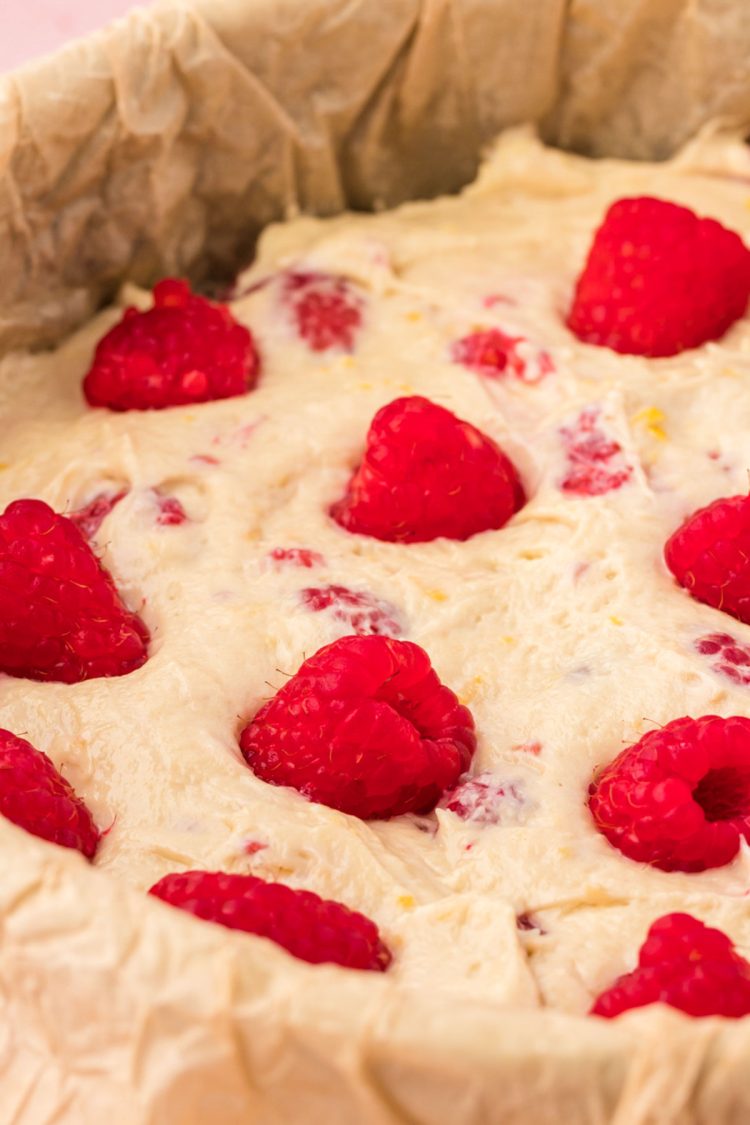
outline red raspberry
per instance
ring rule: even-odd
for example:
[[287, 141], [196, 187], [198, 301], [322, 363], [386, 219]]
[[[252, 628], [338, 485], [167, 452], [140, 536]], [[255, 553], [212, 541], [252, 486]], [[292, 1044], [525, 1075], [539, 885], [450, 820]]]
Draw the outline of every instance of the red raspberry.
[[632, 467], [626, 463], [621, 445], [606, 435], [598, 423], [600, 413], [598, 407], [589, 407], [583, 410], [571, 426], [562, 428], [560, 432], [566, 446], [567, 470], [560, 484], [561, 491], [584, 496], [598, 496], [617, 489], [627, 482], [632, 473]]
[[737, 1019], [750, 1013], [750, 964], [736, 952], [730, 939], [719, 930], [707, 926], [688, 914], [674, 913], [662, 916], [653, 923], [640, 950], [637, 968], [617, 979], [612, 986], [600, 995], [591, 1009], [592, 1014], [612, 1019], [627, 1010], [655, 1003], [664, 1003], [695, 1017], [718, 1016]]
[[315, 612], [329, 611], [334, 619], [345, 624], [351, 632], [360, 635], [370, 634], [396, 636], [402, 633], [403, 629], [398, 619], [398, 610], [389, 602], [376, 598], [369, 593], [354, 591], [340, 585], [331, 585], [326, 587], [316, 588], [306, 588], [300, 591], [300, 596], [306, 607]]
[[414, 643], [378, 636], [345, 637], [325, 646], [303, 663], [300, 669], [256, 715], [240, 734], [242, 753], [257, 776], [272, 784], [291, 786], [310, 799], [362, 818], [387, 818], [409, 812], [423, 813], [433, 809], [443, 792], [455, 784], [471, 760], [476, 742], [472, 716], [450, 689], [441, 684], [425, 652]]
[[70, 513], [69, 519], [75, 524], [85, 538], [89, 539], [93, 538], [104, 520], [114, 508], [119, 501], [127, 495], [127, 488], [114, 493], [100, 493], [82, 508]]
[[267, 882], [255, 876], [198, 871], [166, 875], [150, 889], [149, 893], [172, 905], [203, 919], [270, 939], [299, 959], [315, 964], [329, 962], [360, 970], [385, 971], [393, 959], [374, 923], [363, 915], [335, 901], [323, 899], [311, 892], [293, 889], [282, 884]]
[[750, 253], [739, 236], [712, 219], [701, 219], [687, 208], [654, 197], [625, 198], [613, 203], [596, 233], [584, 268], [578, 279], [567, 325], [581, 340], [620, 352], [654, 357], [669, 356], [721, 337], [745, 312], [750, 292]]
[[645, 735], [601, 771], [590, 786], [589, 807], [598, 828], [614, 847], [630, 858], [669, 871], [697, 872], [727, 864], [737, 855], [742, 838], [750, 840], [750, 719], [743, 717], [722, 718], [709, 715], [698, 719], [683, 717]]
[[10, 675], [38, 680], [74, 683], [95, 677], [123, 675], [141, 666], [146, 660], [149, 634], [144, 624], [124, 607], [110, 575], [105, 571], [73, 522], [55, 513], [39, 500], [21, 500], [11, 503], [0, 518], [0, 670]]
[[510, 373], [523, 382], [537, 383], [555, 368], [547, 351], [540, 350], [536, 352], [523, 337], [511, 337], [496, 327], [475, 332], [455, 341], [452, 347], [452, 357], [454, 362], [462, 364], [486, 376], [495, 378]]
[[62, 846], [76, 849], [91, 860], [96, 852], [100, 836], [89, 811], [70, 785], [59, 773], [49, 758], [26, 741], [5, 730], [0, 730], [0, 814], [29, 833]]
[[690, 515], [665, 544], [664, 554], [667, 565], [679, 583], [697, 600], [750, 624], [750, 496], [736, 496], [718, 500]]
[[317, 352], [338, 348], [350, 352], [354, 349], [356, 338], [362, 324], [363, 298], [345, 277], [314, 272], [291, 272], [284, 277], [283, 297], [289, 304], [299, 334], [312, 350]]
[[363, 460], [349, 481], [344, 497], [331, 507], [331, 516], [346, 530], [392, 542], [413, 543], [442, 537], [463, 541], [481, 531], [501, 528], [525, 502], [524, 490], [514, 465], [493, 441], [469, 423], [423, 397], [415, 396], [395, 400], [376, 413], [369, 430]]
[[120, 322], [98, 342], [91, 368], [83, 381], [84, 394], [90, 405], [106, 407], [115, 411], [161, 409], [172, 406], [192, 404], [242, 395], [256, 384], [259, 367], [259, 360], [251, 333], [234, 319], [229, 309], [193, 294], [186, 281], [166, 278], [153, 288], [153, 308], [142, 313], [133, 307], [126, 309]]

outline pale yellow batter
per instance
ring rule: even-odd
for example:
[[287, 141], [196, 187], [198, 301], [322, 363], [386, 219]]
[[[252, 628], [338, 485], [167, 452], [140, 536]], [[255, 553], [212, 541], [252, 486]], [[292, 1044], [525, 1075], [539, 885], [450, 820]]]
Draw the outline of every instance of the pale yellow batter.
[[[597, 993], [630, 966], [652, 919], [682, 909], [724, 929], [750, 956], [750, 858], [746, 846], [731, 866], [697, 875], [661, 872], [627, 860], [598, 834], [584, 804], [591, 773], [645, 731], [680, 715], [750, 714], [750, 689], [723, 678], [694, 647], [697, 637], [722, 630], [750, 644], [750, 628], [688, 598], [667, 573], [660, 556], [665, 539], [688, 512], [716, 497], [746, 491], [750, 424], [750, 317], [738, 323], [722, 341], [662, 361], [629, 357], [579, 343], [563, 325], [572, 289], [594, 231], [612, 199], [651, 193], [717, 218], [750, 241], [750, 154], [740, 141], [705, 138], [668, 165], [592, 162], [546, 149], [525, 129], [500, 139], [477, 182], [459, 198], [415, 204], [381, 215], [299, 220], [266, 230], [254, 266], [238, 281], [238, 294], [271, 277], [231, 306], [255, 334], [263, 361], [259, 386], [245, 397], [183, 409], [119, 415], [88, 408], [79, 390], [96, 342], [121, 314], [108, 309], [50, 355], [11, 355], [0, 366], [0, 406], [4, 419], [0, 504], [33, 495], [68, 513], [108, 488], [130, 490], [101, 526], [94, 543], [132, 608], [140, 611], [154, 638], [148, 664], [128, 676], [72, 686], [0, 679], [0, 723], [48, 752], [107, 828], [96, 865], [142, 892], [166, 872], [195, 867], [250, 872], [336, 898], [374, 918], [396, 956], [388, 981], [364, 975], [356, 987], [371, 999], [421, 987], [459, 1007], [470, 999], [520, 1010], [546, 1005], [583, 1016]], [[235, 740], [242, 723], [313, 651], [347, 630], [328, 613], [311, 613], [298, 598], [302, 587], [334, 583], [389, 600], [404, 623], [404, 636], [426, 648], [440, 676], [472, 708], [480, 740], [473, 770], [490, 773], [511, 794], [497, 805], [497, 825], [463, 820], [445, 808], [426, 818], [364, 823], [257, 780], [242, 760]], [[346, 533], [326, 515], [359, 458], [373, 413], [395, 396], [425, 394], [491, 435], [519, 466], [530, 502], [504, 529], [459, 542], [396, 545]], [[313, 352], [297, 338], [284, 311], [276, 270], [291, 267], [342, 273], [365, 292], [365, 323], [353, 354]], [[560, 431], [591, 405], [600, 408], [599, 427], [620, 443], [632, 476], [622, 488], [595, 498], [562, 493], [566, 453]], [[523, 338], [532, 373], [541, 349], [549, 353], [555, 369], [537, 381], [485, 378], [452, 361], [450, 343], [474, 330], [495, 326]], [[268, 554], [276, 547], [310, 547], [326, 560], [314, 570], [270, 564]], [[154, 489], [181, 499], [190, 522], [160, 527]], [[272, 955], [265, 941], [228, 936], [223, 939]], [[149, 305], [148, 295], [127, 291], [122, 300]]]

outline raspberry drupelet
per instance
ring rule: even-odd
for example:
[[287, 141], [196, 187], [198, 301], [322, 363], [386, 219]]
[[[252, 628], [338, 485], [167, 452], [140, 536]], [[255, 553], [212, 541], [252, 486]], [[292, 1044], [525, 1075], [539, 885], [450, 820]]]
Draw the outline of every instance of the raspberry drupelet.
[[750, 840], [750, 719], [738, 716], [729, 718], [706, 716], [696, 719], [686, 717], [675, 720], [660, 729], [650, 731], [597, 774], [589, 789], [589, 808], [599, 831], [625, 856], [667, 871], [697, 872], [727, 864], [737, 855], [742, 839]]
[[667, 541], [664, 550], [666, 564], [678, 582], [694, 599], [721, 610], [746, 623], [750, 623], [750, 496], [735, 496], [717, 500], [689, 516]]
[[51, 760], [28, 742], [6, 730], [0, 730], [0, 814], [33, 835], [62, 846], [78, 850], [88, 859], [92, 859], [97, 849], [100, 834], [87, 807], [57, 770]]
[[700, 218], [688, 208], [654, 197], [623, 198], [611, 205], [595, 235], [584, 267], [577, 281], [573, 302], [567, 320], [568, 327], [584, 342], [605, 346], [622, 353], [656, 357], [670, 356], [723, 336], [734, 323], [745, 314], [750, 293], [750, 253], [739, 236], [712, 219]]
[[393, 817], [408, 812], [425, 813], [433, 809], [444, 792], [454, 786], [470, 763], [476, 743], [472, 716], [450, 689], [441, 684], [426, 653], [416, 644], [383, 636], [346, 636], [324, 647], [303, 663], [298, 671], [241, 731], [240, 745], [246, 760], [258, 777], [273, 784], [293, 787], [310, 799], [364, 819]]
[[108, 572], [102, 566], [73, 520], [59, 515], [42, 501], [30, 499], [12, 502], [0, 518], [0, 671], [12, 676], [73, 684], [92, 678], [124, 675], [140, 667], [147, 660], [149, 632], [139, 617], [126, 609]]
[[315, 964], [327, 962], [358, 970], [385, 971], [393, 958], [372, 920], [335, 901], [323, 899], [314, 893], [263, 880], [255, 876], [201, 871], [190, 871], [165, 876], [150, 889], [150, 894], [197, 917], [234, 929], [268, 938], [299, 959]]
[[718, 1016], [740, 1018], [750, 1013], [750, 964], [736, 952], [730, 939], [723, 933], [684, 913], [673, 913], [661, 917], [653, 923], [640, 950], [638, 964], [634, 970], [618, 978], [594, 1003], [590, 1014], [612, 1019], [627, 1010], [655, 1003], [664, 1003], [695, 1017]]
[[192, 293], [187, 282], [176, 279], [164, 279], [153, 288], [153, 308], [143, 312], [131, 307], [126, 309], [121, 320], [98, 342], [92, 364], [84, 380], [83, 391], [89, 404], [117, 411], [162, 409], [173, 406], [193, 404], [242, 395], [256, 384], [260, 364], [253, 338], [249, 330], [235, 320], [228, 308]]
[[391, 542], [412, 543], [429, 541], [441, 537], [463, 541], [480, 532], [503, 527], [525, 502], [525, 493], [515, 466], [493, 441], [474, 426], [421, 396], [399, 398], [381, 409], [371, 421], [362, 462], [351, 477], [344, 496], [331, 507], [331, 516], [346, 530]]

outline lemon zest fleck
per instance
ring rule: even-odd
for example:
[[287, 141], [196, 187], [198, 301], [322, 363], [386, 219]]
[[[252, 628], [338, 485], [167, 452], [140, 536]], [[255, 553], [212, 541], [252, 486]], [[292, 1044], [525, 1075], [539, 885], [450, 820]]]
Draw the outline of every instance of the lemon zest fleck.
[[664, 411], [654, 406], [649, 407], [645, 407], [636, 413], [631, 420], [633, 424], [642, 424], [649, 434], [659, 440], [666, 440], [666, 432], [662, 424], [665, 419]]

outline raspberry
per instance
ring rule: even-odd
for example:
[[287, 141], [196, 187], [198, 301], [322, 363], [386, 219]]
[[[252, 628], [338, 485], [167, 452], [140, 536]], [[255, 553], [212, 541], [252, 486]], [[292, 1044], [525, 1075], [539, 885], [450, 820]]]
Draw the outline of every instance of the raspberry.
[[750, 647], [741, 644], [729, 634], [723, 633], [707, 634], [695, 642], [695, 649], [703, 655], [714, 657], [712, 664], [714, 670], [736, 683], [745, 686], [750, 684]]
[[241, 733], [240, 746], [248, 763], [258, 777], [273, 784], [291, 786], [310, 799], [365, 819], [431, 811], [444, 791], [454, 785], [468, 766], [476, 745], [473, 718], [451, 690], [441, 684], [425, 652], [414, 643], [377, 636], [347, 636], [324, 647], [303, 663], [300, 669], [256, 715]]
[[667, 565], [679, 583], [697, 600], [725, 612], [745, 623], [750, 623], [750, 496], [735, 496], [718, 500], [690, 515], [665, 544], [664, 554]]
[[283, 297], [289, 304], [299, 335], [313, 351], [319, 352], [337, 348], [350, 352], [354, 349], [356, 338], [362, 324], [363, 298], [345, 277], [316, 272], [291, 272], [284, 277]]
[[312, 568], [319, 565], [325, 565], [325, 559], [320, 553], [310, 549], [294, 547], [288, 548], [276, 547], [269, 553], [269, 557], [272, 562], [281, 566], [287, 565], [305, 568]]
[[282, 884], [267, 882], [255, 876], [198, 871], [165, 875], [148, 892], [171, 905], [205, 920], [270, 939], [299, 959], [315, 964], [329, 962], [360, 970], [385, 971], [393, 958], [372, 920], [335, 901], [323, 899], [311, 892], [293, 889]]
[[93, 538], [104, 520], [110, 513], [119, 501], [127, 495], [127, 488], [114, 493], [100, 493], [85, 506], [70, 514], [69, 518], [87, 539]]
[[587, 407], [579, 415], [572, 426], [562, 428], [560, 432], [566, 447], [567, 470], [560, 484], [561, 491], [586, 496], [598, 496], [617, 489], [627, 482], [632, 473], [632, 467], [626, 463], [621, 445], [607, 436], [598, 424], [600, 410], [596, 407]]
[[750, 719], [742, 717], [723, 718], [707, 716], [697, 719], [683, 717], [643, 736], [638, 743], [626, 749], [596, 776], [590, 787], [589, 807], [599, 831], [627, 857], [669, 871], [697, 872], [727, 864], [737, 855], [742, 838], [750, 840]]
[[96, 677], [123, 675], [141, 666], [147, 658], [148, 630], [137, 616], [125, 610], [109, 573], [105, 571], [73, 522], [37, 500], [21, 500], [11, 503], [0, 518], [0, 672], [37, 680], [73, 683]]
[[162, 496], [157, 493], [157, 498], [158, 513], [156, 521], [159, 526], [178, 526], [189, 520], [179, 499], [173, 496]]
[[712, 219], [699, 218], [690, 209], [657, 198], [639, 197], [621, 199], [611, 206], [594, 237], [584, 269], [578, 279], [567, 325], [581, 340], [620, 352], [654, 357], [669, 356], [721, 337], [745, 312], [750, 292], [750, 253], [739, 236]]
[[344, 497], [331, 507], [331, 516], [346, 530], [393, 542], [410, 543], [429, 541], [441, 536], [462, 541], [481, 531], [501, 528], [525, 502], [524, 490], [514, 465], [490, 438], [449, 411], [418, 395], [393, 401], [376, 413], [369, 430], [363, 460], [349, 481]]
[[158, 283], [153, 290], [154, 307], [142, 313], [133, 307], [126, 309], [120, 322], [98, 342], [91, 368], [84, 379], [83, 390], [89, 404], [117, 411], [161, 409], [172, 406], [192, 404], [241, 395], [253, 387], [257, 379], [259, 362], [252, 335], [234, 319], [228, 308], [193, 294], [186, 281], [167, 279]]
[[653, 923], [641, 948], [637, 968], [620, 977], [598, 997], [591, 1010], [592, 1014], [612, 1019], [627, 1010], [655, 1003], [664, 1003], [695, 1017], [718, 1016], [737, 1019], [750, 1013], [750, 964], [736, 952], [730, 939], [719, 930], [707, 926], [688, 914], [675, 913], [662, 916]]
[[454, 813], [462, 820], [483, 825], [495, 825], [506, 819], [515, 820], [526, 803], [518, 785], [513, 782], [501, 782], [490, 773], [483, 773], [464, 780], [445, 795], [440, 802], [440, 806]]
[[370, 634], [396, 636], [404, 631], [398, 620], [398, 610], [389, 602], [376, 598], [369, 593], [354, 591], [340, 585], [331, 585], [326, 587], [317, 587], [306, 588], [300, 591], [300, 596], [306, 607], [315, 612], [328, 611], [334, 619], [345, 624], [350, 632], [360, 635]]
[[62, 846], [79, 850], [87, 858], [92, 859], [96, 851], [100, 836], [89, 811], [70, 785], [59, 773], [49, 758], [26, 741], [5, 730], [0, 730], [0, 814], [29, 833]]
[[451, 351], [453, 361], [489, 377], [499, 377], [508, 372], [526, 383], [536, 383], [553, 370], [554, 366], [548, 352], [541, 350], [535, 351], [523, 337], [511, 337], [496, 327], [472, 333], [454, 342]]

